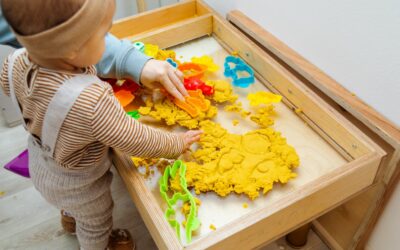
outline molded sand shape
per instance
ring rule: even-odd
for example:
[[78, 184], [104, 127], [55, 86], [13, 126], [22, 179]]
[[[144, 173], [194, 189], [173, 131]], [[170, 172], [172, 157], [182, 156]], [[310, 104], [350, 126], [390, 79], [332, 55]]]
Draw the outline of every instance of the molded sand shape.
[[266, 193], [271, 190], [275, 182], [286, 183], [297, 175], [291, 170], [299, 165], [299, 158], [294, 148], [286, 143], [286, 139], [282, 137], [280, 133], [271, 128], [267, 128], [255, 130], [242, 135], [232, 134], [218, 124], [210, 121], [202, 121], [199, 128], [204, 131], [199, 143], [200, 148], [192, 154], [196, 162], [187, 162], [187, 171], [186, 176], [188, 187], [193, 187], [197, 193], [214, 191], [221, 196], [225, 196], [233, 192], [247, 195], [250, 199], [254, 199], [258, 197], [260, 191]]

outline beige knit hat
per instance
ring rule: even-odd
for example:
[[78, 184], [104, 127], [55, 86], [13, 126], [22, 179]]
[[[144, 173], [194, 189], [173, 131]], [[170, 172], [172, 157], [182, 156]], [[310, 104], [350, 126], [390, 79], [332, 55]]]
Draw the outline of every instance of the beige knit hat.
[[14, 31], [16, 35], [17, 40], [28, 50], [29, 54], [35, 55], [44, 58], [63, 58], [73, 51], [78, 51], [90, 38], [100, 25], [105, 17], [107, 10], [110, 6], [111, 0], [86, 0], [82, 7], [71, 18], [59, 25], [50, 29], [33, 35], [23, 36]]

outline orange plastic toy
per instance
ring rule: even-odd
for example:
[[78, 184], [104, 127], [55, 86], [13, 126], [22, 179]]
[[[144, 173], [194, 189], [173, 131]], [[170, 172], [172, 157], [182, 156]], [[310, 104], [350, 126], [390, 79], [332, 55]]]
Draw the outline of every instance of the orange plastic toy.
[[180, 101], [180, 100], [175, 98], [174, 101], [175, 105], [176, 105], [187, 112], [193, 117], [197, 117], [198, 116], [200, 112], [198, 111], [203, 111], [203, 112], [208, 110], [210, 105], [209, 101], [205, 99], [203, 94], [202, 94], [201, 90], [196, 90], [192, 91], [188, 91], [189, 96], [187, 97], [185, 102]]
[[197, 107], [202, 111], [207, 111], [209, 107], [210, 104], [204, 97], [201, 90], [196, 90], [192, 91], [188, 91], [189, 95], [187, 98], [186, 97], [188, 103], [192, 104]]
[[134, 99], [135, 97], [131, 92], [131, 91], [126, 90], [122, 89], [114, 93], [115, 96], [123, 107], [125, 107], [131, 103]]
[[179, 107], [189, 113], [189, 115], [193, 117], [197, 117], [199, 115], [199, 111], [195, 106], [191, 105], [188, 101], [188, 99], [187, 98], [185, 102], [178, 100], [180, 99], [174, 99], [174, 103]]
[[184, 76], [184, 78], [188, 79], [193, 78], [201, 78], [204, 74], [207, 69], [207, 67], [203, 65], [198, 64], [189, 62], [185, 62], [187, 63], [180, 64], [178, 67], [179, 70], [183, 72]]

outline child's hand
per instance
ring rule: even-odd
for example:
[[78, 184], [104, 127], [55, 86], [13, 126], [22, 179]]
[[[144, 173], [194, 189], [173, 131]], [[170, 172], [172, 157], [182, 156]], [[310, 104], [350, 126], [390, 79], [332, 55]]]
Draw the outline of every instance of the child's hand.
[[166, 61], [151, 59], [144, 66], [142, 71], [140, 80], [143, 85], [147, 87], [152, 89], [156, 88], [160, 88], [160, 85], [166, 89], [171, 95], [183, 101], [185, 100], [184, 97], [188, 95], [183, 83], [183, 73], [176, 69]]
[[191, 130], [180, 134], [181, 138], [183, 139], [185, 144], [183, 152], [184, 151], [186, 151], [193, 143], [198, 141], [200, 138], [200, 136], [203, 132], [199, 130]]

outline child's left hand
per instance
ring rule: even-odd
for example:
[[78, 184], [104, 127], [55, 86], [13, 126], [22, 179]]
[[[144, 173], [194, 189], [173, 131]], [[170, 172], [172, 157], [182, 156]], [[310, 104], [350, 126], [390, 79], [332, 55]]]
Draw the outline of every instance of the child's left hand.
[[184, 147], [183, 152], [189, 149], [192, 144], [200, 140], [200, 137], [203, 132], [204, 131], [196, 130], [190, 130], [184, 133], [181, 133], [180, 136], [183, 139], [184, 143]]
[[153, 59], [150, 59], [144, 66], [141, 75], [140, 80], [142, 84], [146, 87], [153, 89], [163, 87], [173, 96], [183, 101], [185, 100], [184, 97], [188, 95], [183, 83], [183, 73], [176, 69], [167, 62]]

